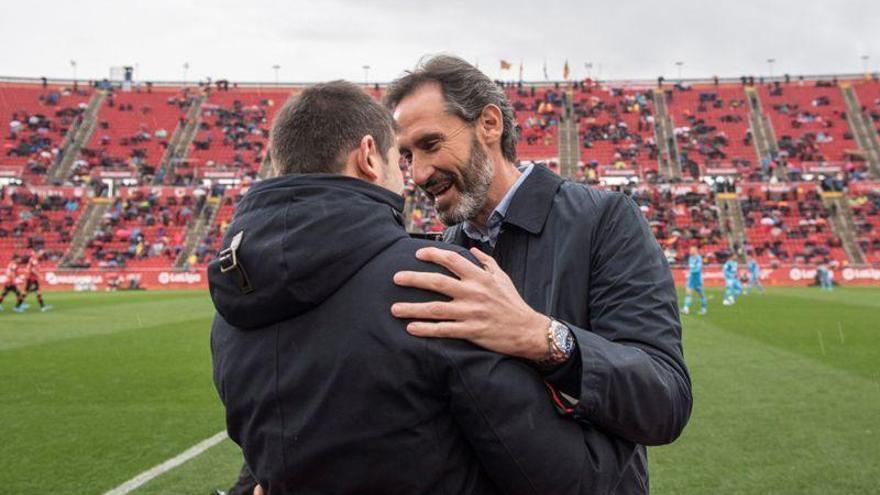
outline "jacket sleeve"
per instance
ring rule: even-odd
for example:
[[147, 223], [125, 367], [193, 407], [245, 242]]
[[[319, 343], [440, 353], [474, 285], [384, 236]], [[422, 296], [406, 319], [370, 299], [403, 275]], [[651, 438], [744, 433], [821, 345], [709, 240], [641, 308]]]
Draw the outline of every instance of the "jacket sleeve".
[[612, 440], [608, 435], [559, 415], [548, 397], [549, 389], [530, 366], [521, 361], [493, 353], [459, 340], [434, 339], [427, 342], [428, 358], [439, 388], [446, 391], [452, 415], [490, 477], [502, 492], [512, 494], [564, 494], [610, 493], [626, 468], [635, 451], [635, 444]]
[[591, 276], [589, 293], [590, 329], [569, 325], [575, 337], [579, 359], [548, 377], [548, 381], [579, 400], [575, 408], [575, 416], [621, 438], [645, 445], [658, 445], [672, 442], [680, 435], [689, 418], [692, 406], [691, 384], [683, 356], [677, 298], [670, 269], [642, 214], [632, 200], [622, 195], [611, 195], [597, 229], [591, 261]]

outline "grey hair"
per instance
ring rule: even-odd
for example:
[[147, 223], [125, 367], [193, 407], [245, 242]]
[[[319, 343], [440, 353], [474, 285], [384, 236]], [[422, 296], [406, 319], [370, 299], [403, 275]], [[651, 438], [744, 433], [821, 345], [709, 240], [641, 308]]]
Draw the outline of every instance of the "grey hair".
[[426, 83], [437, 83], [441, 87], [446, 104], [446, 111], [470, 124], [476, 122], [486, 105], [493, 104], [501, 110], [503, 126], [501, 144], [501, 150], [505, 159], [512, 163], [516, 163], [516, 147], [518, 138], [514, 111], [503, 90], [478, 69], [460, 58], [448, 55], [435, 55], [421, 60], [416, 69], [393, 81], [389, 86], [384, 97], [384, 104], [392, 110], [407, 96]]

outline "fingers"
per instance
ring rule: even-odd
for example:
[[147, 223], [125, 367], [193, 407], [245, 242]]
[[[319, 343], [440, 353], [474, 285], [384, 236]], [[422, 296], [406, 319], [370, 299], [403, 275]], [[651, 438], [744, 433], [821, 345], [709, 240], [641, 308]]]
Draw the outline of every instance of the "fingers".
[[497, 263], [494, 258], [493, 258], [479, 249], [477, 248], [471, 248], [470, 253], [476, 257], [478, 261], [482, 264], [484, 269], [490, 273], [495, 273], [498, 267]]
[[391, 312], [395, 317], [403, 319], [434, 320], [456, 320], [465, 316], [461, 310], [455, 303], [442, 301], [434, 301], [422, 303], [396, 303], [392, 305]]
[[459, 254], [455, 252], [432, 247], [419, 249], [416, 253], [416, 257], [420, 260], [437, 264], [445, 268], [460, 278], [477, 275], [483, 272], [481, 269]]
[[462, 282], [459, 280], [444, 274], [428, 272], [402, 271], [396, 273], [393, 278], [395, 284], [401, 286], [427, 290], [446, 295], [453, 298], [459, 294]]
[[444, 338], [467, 338], [469, 334], [468, 329], [465, 323], [452, 321], [433, 322], [431, 321], [418, 321], [407, 324], [407, 332], [415, 336], [421, 337]]

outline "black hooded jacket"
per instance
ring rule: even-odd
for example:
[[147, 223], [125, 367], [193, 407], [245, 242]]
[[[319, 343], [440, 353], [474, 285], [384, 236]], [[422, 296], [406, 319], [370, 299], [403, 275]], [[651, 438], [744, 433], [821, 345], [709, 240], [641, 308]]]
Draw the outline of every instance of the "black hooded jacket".
[[439, 267], [416, 260], [413, 253], [421, 247], [447, 245], [409, 238], [402, 225], [403, 200], [397, 195], [357, 179], [334, 175], [283, 176], [256, 184], [243, 198], [223, 242], [226, 248], [236, 233], [243, 232], [237, 259], [248, 275], [254, 291], [244, 295], [228, 272], [222, 273], [216, 261], [209, 266], [210, 291], [217, 311], [211, 338], [215, 383], [226, 409], [229, 436], [240, 445], [255, 476], [270, 494], [544, 494], [610, 493], [621, 478], [633, 448], [610, 441], [606, 435], [558, 414], [540, 376], [524, 362], [482, 350], [464, 341], [416, 338], [405, 332], [405, 322], [389, 314], [392, 302], [435, 300], [438, 295], [396, 286], [391, 279], [398, 270], [440, 271]]

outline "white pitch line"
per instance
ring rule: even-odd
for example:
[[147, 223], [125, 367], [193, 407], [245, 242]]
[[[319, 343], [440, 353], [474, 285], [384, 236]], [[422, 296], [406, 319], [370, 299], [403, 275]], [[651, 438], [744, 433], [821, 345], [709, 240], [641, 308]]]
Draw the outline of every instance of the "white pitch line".
[[225, 430], [209, 438], [200, 442], [182, 453], [148, 470], [141, 473], [120, 485], [105, 493], [104, 495], [125, 495], [155, 478], [175, 468], [201, 454], [208, 449], [218, 444], [228, 437]]

